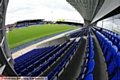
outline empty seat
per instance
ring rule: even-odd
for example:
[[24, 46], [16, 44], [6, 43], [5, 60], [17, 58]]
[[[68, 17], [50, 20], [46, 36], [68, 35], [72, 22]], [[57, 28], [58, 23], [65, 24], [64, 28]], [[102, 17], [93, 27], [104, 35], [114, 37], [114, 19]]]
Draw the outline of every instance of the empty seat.
[[26, 68], [25, 66], [21, 66], [17, 68], [15, 68], [15, 71], [19, 74], [22, 70]]
[[40, 65], [40, 61], [36, 61], [34, 64], [34, 68], [36, 68]]
[[94, 51], [91, 51], [89, 54], [89, 58], [90, 60], [93, 59], [94, 55]]
[[120, 41], [118, 45], [118, 49], [120, 52]]
[[114, 40], [114, 45], [117, 45], [117, 39]]
[[120, 80], [120, 70], [119, 70], [117, 71], [116, 71], [114, 75], [109, 79], [111, 80]]
[[87, 71], [86, 75], [92, 72], [95, 66], [95, 62], [94, 59], [93, 59], [89, 61]]
[[41, 69], [43, 71], [48, 68], [48, 62], [46, 62], [42, 64]]
[[93, 80], [93, 74], [89, 74], [85, 76], [84, 80]]
[[115, 62], [117, 66], [120, 70], [120, 52], [118, 52], [114, 58], [114, 64]]
[[27, 67], [28, 72], [32, 72], [34, 70], [34, 66], [32, 65], [31, 65]]
[[25, 69], [20, 72], [22, 76], [26, 76], [28, 73], [29, 72]]
[[113, 45], [108, 52], [105, 59], [106, 59], [107, 64], [109, 64], [110, 60], [112, 60], [112, 59], [116, 54], [118, 51], [117, 47]]
[[117, 69], [116, 66], [113, 61], [109, 64], [108, 69], [108, 75], [110, 76], [114, 73], [115, 73]]
[[53, 72], [51, 72], [47, 75], [48, 79], [49, 80], [54, 76]]
[[56, 66], [58, 67], [55, 67], [54, 71], [54, 75], [56, 75], [56, 77], [61, 69], [61, 64], [60, 63]]
[[48, 61], [48, 65], [50, 66], [54, 61], [54, 57], [49, 60]]
[[38, 68], [37, 68], [31, 73], [32, 75], [30, 76], [36, 76], [40, 75], [42, 71], [40, 67]]
[[45, 58], [44, 57], [39, 60], [41, 65], [42, 64], [45, 62]]
[[112, 42], [111, 41], [107, 41], [106, 45], [107, 45], [103, 50], [104, 55], [105, 55], [106, 57], [107, 53], [112, 45]]

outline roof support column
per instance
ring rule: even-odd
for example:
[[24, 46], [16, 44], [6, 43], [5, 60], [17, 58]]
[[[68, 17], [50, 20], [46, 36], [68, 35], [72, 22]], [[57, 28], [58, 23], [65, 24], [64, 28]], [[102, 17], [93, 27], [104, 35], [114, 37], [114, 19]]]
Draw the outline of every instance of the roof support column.
[[89, 26], [91, 22], [92, 21], [86, 20], [84, 19], [85, 26]]

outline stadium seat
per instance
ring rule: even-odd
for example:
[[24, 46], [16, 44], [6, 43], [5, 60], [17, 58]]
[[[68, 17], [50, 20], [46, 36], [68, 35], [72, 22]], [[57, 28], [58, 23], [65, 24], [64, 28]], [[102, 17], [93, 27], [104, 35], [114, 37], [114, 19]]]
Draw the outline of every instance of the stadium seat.
[[118, 49], [120, 52], [120, 41], [118, 45]]
[[48, 68], [48, 62], [46, 62], [42, 64], [41, 69], [43, 71]]
[[120, 69], [120, 52], [118, 52], [114, 58], [114, 64], [116, 62], [117, 67]]
[[31, 65], [27, 67], [28, 72], [32, 72], [34, 70], [34, 66], [32, 65]]
[[108, 76], [110, 76], [114, 73], [115, 73], [117, 68], [116, 67], [116, 66], [113, 61], [109, 64], [108, 69]]
[[119, 70], [115, 72], [115, 74], [109, 79], [112, 80], [120, 80], [120, 68]]
[[108, 52], [105, 59], [106, 59], [107, 64], [109, 64], [110, 60], [114, 58], [113, 57], [117, 54], [118, 50], [116, 46], [114, 45], [113, 45]]
[[48, 79], [49, 80], [54, 76], [53, 72], [51, 72], [47, 75]]
[[44, 57], [39, 60], [41, 65], [42, 64], [45, 62], [45, 58]]
[[95, 66], [95, 62], [94, 59], [93, 59], [89, 61], [87, 71], [86, 75], [92, 72]]
[[54, 73], [56, 76], [57, 76], [60, 70], [61, 67], [60, 64], [61, 66], [60, 62], [57, 66], [56, 68], [55, 66]]
[[117, 45], [117, 39], [114, 40], [114, 45], [118, 46]]
[[28, 73], [29, 72], [25, 69], [21, 71], [21, 75], [24, 76], [26, 76]]
[[40, 61], [36, 61], [34, 64], [34, 68], [36, 68], [40, 65]]
[[106, 46], [107, 44], [107, 47], [103, 49], [103, 52], [106, 57], [107, 53], [110, 49], [112, 45], [112, 42], [111, 41], [107, 41]]
[[49, 60], [48, 61], [48, 65], [50, 66], [54, 61], [54, 57], [53, 57]]
[[89, 74], [85, 76], [84, 80], [93, 80], [93, 74]]
[[40, 75], [42, 71], [40, 67], [38, 69], [37, 67], [34, 71], [33, 70], [31, 74], [33, 74], [30, 76], [36, 76]]
[[89, 58], [90, 60], [93, 59], [94, 55], [94, 51], [93, 51], [89, 53]]

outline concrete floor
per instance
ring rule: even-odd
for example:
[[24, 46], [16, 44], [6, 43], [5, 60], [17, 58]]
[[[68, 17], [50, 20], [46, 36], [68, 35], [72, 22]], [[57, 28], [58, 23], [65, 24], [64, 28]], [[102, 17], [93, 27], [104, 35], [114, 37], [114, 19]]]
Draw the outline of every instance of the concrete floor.
[[76, 80], [78, 77], [80, 73], [82, 64], [83, 62], [84, 55], [85, 51], [84, 53], [86, 44], [86, 38], [83, 38], [83, 39], [78, 49], [70, 63], [63, 73], [58, 79], [59, 80]]
[[94, 48], [94, 53], [95, 53], [94, 57], [95, 63], [95, 67], [93, 72], [94, 80], [108, 80], [107, 67], [105, 62], [105, 58], [104, 57], [101, 49], [96, 37], [95, 36], [94, 34], [93, 36], [93, 40], [94, 44], [93, 42]]

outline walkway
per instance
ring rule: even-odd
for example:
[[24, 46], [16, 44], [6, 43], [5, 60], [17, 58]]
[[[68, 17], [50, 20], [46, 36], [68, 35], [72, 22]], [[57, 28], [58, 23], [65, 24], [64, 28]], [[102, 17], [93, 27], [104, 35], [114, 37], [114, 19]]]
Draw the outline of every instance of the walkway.
[[58, 79], [59, 80], [76, 80], [78, 77], [80, 73], [83, 60], [85, 51], [86, 42], [86, 38], [83, 38], [83, 39], [78, 49], [70, 63], [63, 73]]

